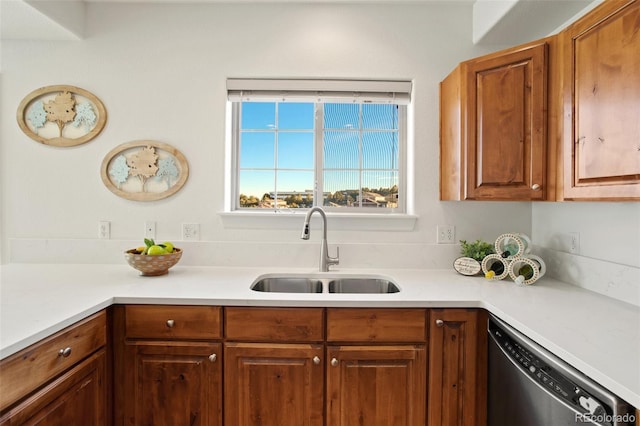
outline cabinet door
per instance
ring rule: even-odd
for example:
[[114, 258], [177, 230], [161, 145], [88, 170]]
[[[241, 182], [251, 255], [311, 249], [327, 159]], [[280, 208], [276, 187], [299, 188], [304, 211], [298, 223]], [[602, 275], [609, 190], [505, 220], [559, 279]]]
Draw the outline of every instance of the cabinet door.
[[486, 314], [480, 310], [448, 309], [433, 309], [431, 312], [429, 350], [428, 419], [429, 426], [479, 426], [486, 425], [486, 383], [487, 347]]
[[492, 55], [467, 62], [466, 67], [466, 102], [467, 137], [466, 187], [464, 199], [503, 200], [543, 200], [546, 192], [546, 84], [547, 62], [546, 57], [547, 45], [543, 42], [496, 55]]
[[640, 199], [640, 101], [640, 7], [640, 1], [626, 1], [606, 2], [572, 26], [563, 34], [565, 54], [564, 79], [565, 83], [564, 98], [565, 111], [564, 136], [564, 199]]
[[221, 344], [198, 342], [143, 342], [135, 341], [126, 343], [124, 363], [128, 366], [125, 374], [124, 399], [126, 424], [157, 426], [196, 426], [221, 425]]
[[225, 377], [224, 394], [225, 426], [323, 426], [324, 385], [323, 350], [322, 345], [306, 344], [234, 343], [226, 343], [225, 348]]
[[426, 350], [424, 345], [399, 345], [395, 346], [328, 346], [327, 362], [327, 407], [328, 425], [339, 426], [366, 425], [371, 426], [424, 426], [426, 406]]
[[106, 425], [106, 406], [105, 351], [102, 349], [59, 377], [12, 409], [5, 413], [0, 420], [1, 426], [20, 425], [58, 426], [81, 425]]

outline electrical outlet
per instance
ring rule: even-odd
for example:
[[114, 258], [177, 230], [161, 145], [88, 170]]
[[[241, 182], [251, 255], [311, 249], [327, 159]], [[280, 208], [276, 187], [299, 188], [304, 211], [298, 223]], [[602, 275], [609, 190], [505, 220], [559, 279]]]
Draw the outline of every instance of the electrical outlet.
[[110, 239], [110, 222], [108, 221], [100, 221], [99, 224], [98, 238], [103, 239]]
[[200, 224], [182, 224], [182, 239], [185, 241], [190, 240], [195, 241], [200, 239]]
[[156, 238], [156, 222], [152, 221], [146, 221], [145, 224], [145, 238], [154, 239]]
[[438, 225], [437, 228], [437, 244], [451, 244], [455, 243], [455, 225]]
[[569, 253], [574, 254], [579, 254], [580, 250], [580, 236], [578, 232], [570, 232], [568, 233], [569, 237]]

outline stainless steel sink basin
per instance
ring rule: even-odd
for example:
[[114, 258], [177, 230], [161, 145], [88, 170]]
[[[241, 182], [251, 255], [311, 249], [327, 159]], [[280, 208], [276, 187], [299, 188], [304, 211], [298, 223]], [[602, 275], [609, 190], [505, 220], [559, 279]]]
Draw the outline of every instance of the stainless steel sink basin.
[[382, 276], [372, 275], [342, 275], [318, 273], [320, 274], [269, 274], [258, 277], [251, 286], [251, 290], [256, 291], [270, 293], [340, 293], [351, 294], [355, 293], [368, 294], [383, 294], [396, 293], [400, 292], [399, 286], [391, 280]]
[[396, 293], [400, 291], [399, 287], [394, 283], [386, 279], [376, 278], [341, 278], [330, 281], [328, 289], [329, 293], [364, 293], [368, 294], [377, 293]]
[[293, 293], [322, 293], [323, 289], [322, 283], [320, 280], [301, 277], [265, 277], [258, 280], [252, 284], [251, 289], [255, 291], [266, 292]]

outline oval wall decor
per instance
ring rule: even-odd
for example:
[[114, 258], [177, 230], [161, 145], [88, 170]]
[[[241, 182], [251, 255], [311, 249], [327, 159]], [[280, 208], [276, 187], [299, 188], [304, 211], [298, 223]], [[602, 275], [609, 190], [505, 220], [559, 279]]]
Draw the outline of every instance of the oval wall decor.
[[188, 162], [182, 153], [170, 145], [154, 141], [140, 140], [122, 144], [110, 151], [104, 158], [101, 168], [101, 177], [103, 182], [111, 192], [123, 198], [138, 201], [152, 201], [162, 199], [172, 195], [182, 188], [188, 178]]
[[99, 134], [105, 126], [107, 117], [105, 108], [101, 101], [93, 94], [83, 89], [74, 86], [64, 85], [56, 85], [43, 87], [32, 92], [25, 97], [20, 104], [17, 111], [17, 119], [20, 127], [26, 135], [38, 142], [48, 145], [63, 147], [75, 146], [88, 142]]

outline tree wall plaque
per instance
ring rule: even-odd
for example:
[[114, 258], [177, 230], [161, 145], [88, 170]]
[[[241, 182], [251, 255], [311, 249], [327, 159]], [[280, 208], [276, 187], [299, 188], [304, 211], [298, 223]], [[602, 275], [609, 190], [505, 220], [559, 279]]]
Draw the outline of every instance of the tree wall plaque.
[[103, 182], [111, 192], [123, 198], [138, 201], [152, 201], [162, 199], [172, 195], [182, 188], [188, 178], [188, 164], [183, 154], [171, 145], [159, 142], [147, 140], [140, 140], [121, 144], [109, 152], [104, 158], [101, 168], [101, 177]]
[[20, 127], [25, 134], [35, 141], [48, 145], [64, 147], [76, 146], [88, 142], [99, 134], [106, 125], [107, 115], [103, 104], [95, 95], [83, 89], [74, 86], [64, 85], [57, 85], [43, 87], [33, 91], [24, 98], [17, 109], [17, 120]]

